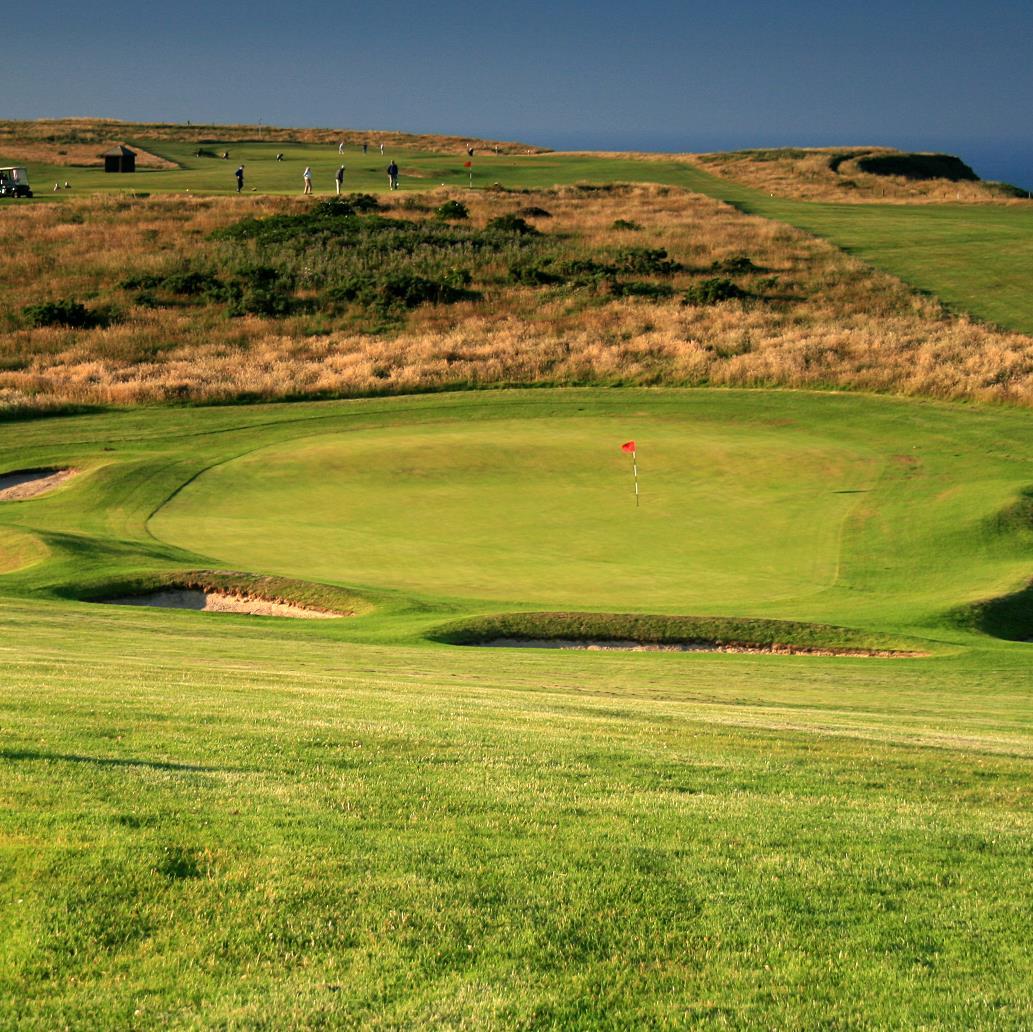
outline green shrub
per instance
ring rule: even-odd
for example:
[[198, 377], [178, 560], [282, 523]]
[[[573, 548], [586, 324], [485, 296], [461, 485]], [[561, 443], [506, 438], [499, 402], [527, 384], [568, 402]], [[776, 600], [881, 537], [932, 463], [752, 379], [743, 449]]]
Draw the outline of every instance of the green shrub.
[[454, 199], [445, 202], [435, 210], [435, 217], [441, 220], [466, 220], [469, 216], [469, 212], [467, 206], [460, 201]]
[[582, 285], [587, 284], [597, 283], [605, 278], [614, 276], [617, 271], [615, 266], [600, 262], [592, 258], [576, 258], [556, 261], [555, 266], [556, 272], [565, 279]]
[[669, 276], [680, 270], [680, 264], [670, 259], [666, 250], [662, 249], [634, 248], [628, 248], [617, 252], [614, 259], [614, 266], [618, 272], [639, 275], [652, 275]]
[[511, 264], [508, 271], [509, 279], [513, 282], [529, 286], [539, 286], [554, 285], [564, 282], [566, 278], [553, 267], [551, 258], [542, 259], [538, 258], [515, 262]]
[[638, 231], [642, 229], [641, 225], [635, 221], [623, 219], [618, 219], [613, 222], [611, 229], [618, 231]]
[[857, 165], [860, 170], [871, 174], [889, 176], [899, 176], [912, 180], [946, 179], [953, 182], [966, 181], [979, 181], [979, 177], [972, 168], [955, 156], [944, 154], [895, 153], [869, 155], [858, 159]]
[[37, 328], [59, 326], [81, 329], [86, 329], [107, 326], [111, 320], [108, 312], [88, 310], [82, 303], [72, 299], [47, 302], [27, 306], [22, 309], [22, 315], [30, 325]]
[[182, 270], [165, 276], [157, 286], [173, 294], [181, 296], [192, 296], [209, 295], [218, 292], [221, 286], [219, 278], [210, 272], [194, 270]]
[[447, 304], [480, 297], [477, 293], [466, 288], [462, 281], [468, 281], [469, 274], [462, 270], [455, 270], [452, 282], [438, 281], [409, 273], [388, 274], [381, 277], [353, 276], [326, 290], [321, 299], [324, 306], [335, 307], [351, 304], [358, 304], [366, 308], [387, 311], [400, 309], [410, 310], [425, 304]]
[[316, 216], [332, 217], [355, 214], [355, 213], [366, 214], [383, 210], [383, 206], [376, 197], [367, 193], [354, 193], [345, 195], [332, 197], [320, 202], [313, 210]]
[[539, 231], [530, 225], [520, 216], [513, 214], [505, 214], [489, 221], [485, 228], [488, 233], [499, 233], [514, 234], [526, 236], [539, 235]]
[[545, 209], [537, 206], [531, 205], [519, 209], [515, 214], [527, 218], [534, 218], [539, 219], [552, 217], [551, 213]]
[[228, 302], [228, 314], [235, 317], [251, 314], [273, 317], [281, 317], [292, 313], [298, 306], [294, 297], [294, 278], [264, 264], [241, 267], [235, 275], [222, 289], [222, 295]]
[[658, 300], [666, 299], [672, 296], [674, 292], [673, 287], [668, 284], [645, 281], [614, 281], [607, 283], [609, 293], [615, 297], [640, 297]]
[[760, 267], [756, 265], [746, 255], [739, 255], [720, 260], [714, 261], [709, 269], [714, 272], [721, 272], [732, 275], [739, 275], [765, 271]]
[[707, 279], [689, 288], [684, 294], [682, 303], [686, 305], [705, 306], [716, 304], [725, 301], [745, 298], [750, 296], [729, 279], [718, 277]]

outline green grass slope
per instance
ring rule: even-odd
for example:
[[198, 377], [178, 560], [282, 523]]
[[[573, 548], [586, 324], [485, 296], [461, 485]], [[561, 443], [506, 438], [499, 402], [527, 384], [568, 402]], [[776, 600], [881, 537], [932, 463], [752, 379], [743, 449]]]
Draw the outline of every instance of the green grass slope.
[[[73, 464], [84, 472], [46, 497], [0, 504], [0, 543], [38, 541], [35, 561], [0, 574], [0, 887], [0, 1023], [5, 1027], [614, 1027], [627, 1026], [1024, 1028], [1033, 1020], [1028, 932], [1033, 730], [1028, 644], [993, 640], [958, 621], [957, 607], [1022, 587], [1033, 568], [1033, 534], [1020, 515], [1033, 474], [1033, 416], [1025, 412], [838, 395], [675, 391], [526, 391], [247, 408], [144, 410], [7, 424], [0, 446], [0, 469]], [[615, 599], [630, 611], [807, 620], [920, 639], [931, 657], [906, 660], [739, 655], [507, 652], [434, 643], [426, 636], [456, 620], [562, 601], [570, 608], [612, 612]], [[207, 568], [317, 580], [356, 592], [373, 607], [345, 620], [311, 622], [93, 605], [75, 599], [104, 585]], [[636, 512], [620, 442], [637, 438], [645, 491]]]

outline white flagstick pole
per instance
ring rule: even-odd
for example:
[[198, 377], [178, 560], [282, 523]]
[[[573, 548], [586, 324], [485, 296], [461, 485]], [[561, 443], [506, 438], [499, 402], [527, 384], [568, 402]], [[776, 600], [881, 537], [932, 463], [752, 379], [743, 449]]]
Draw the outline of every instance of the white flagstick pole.
[[639, 488], [637, 466], [637, 451], [633, 451], [633, 468], [635, 488], [636, 507], [639, 507]]

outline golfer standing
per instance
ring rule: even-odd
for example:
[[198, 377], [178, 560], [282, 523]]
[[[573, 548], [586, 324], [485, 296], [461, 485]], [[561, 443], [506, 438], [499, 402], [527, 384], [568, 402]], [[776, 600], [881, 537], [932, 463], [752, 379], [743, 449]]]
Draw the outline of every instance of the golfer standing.
[[389, 177], [389, 190], [398, 190], [398, 178], [399, 170], [396, 163], [393, 159], [387, 168], [387, 173]]
[[242, 192], [244, 181], [244, 165], [242, 164], [237, 168], [235, 173], [237, 185], [237, 191], [238, 193]]
[[303, 193], [307, 195], [312, 193], [312, 175], [311, 168], [307, 166], [303, 172], [304, 188]]
[[336, 188], [336, 193], [340, 195], [343, 183], [345, 172], [345, 166], [341, 165], [337, 171], [335, 176]]

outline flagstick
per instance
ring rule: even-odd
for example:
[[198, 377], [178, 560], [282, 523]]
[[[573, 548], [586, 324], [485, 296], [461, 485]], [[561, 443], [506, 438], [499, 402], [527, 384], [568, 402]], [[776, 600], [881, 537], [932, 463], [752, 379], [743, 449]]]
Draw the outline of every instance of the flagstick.
[[637, 452], [633, 452], [633, 468], [635, 488], [636, 507], [639, 507], [639, 488], [637, 466]]

